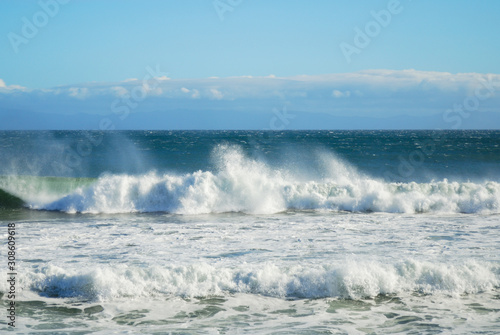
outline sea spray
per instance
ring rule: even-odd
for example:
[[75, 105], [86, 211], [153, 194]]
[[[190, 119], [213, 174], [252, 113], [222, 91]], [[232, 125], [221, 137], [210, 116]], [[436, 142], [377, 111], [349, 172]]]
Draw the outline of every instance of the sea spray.
[[332, 156], [326, 158], [322, 157], [325, 171], [324, 176], [315, 180], [303, 181], [295, 171], [273, 168], [263, 162], [247, 157], [237, 146], [219, 146], [214, 153], [218, 158], [218, 169], [214, 171], [200, 171], [181, 175], [152, 172], [142, 175], [104, 175], [88, 187], [81, 187], [72, 193], [53, 202], [32, 206], [41, 209], [88, 213], [170, 212], [181, 214], [194, 214], [236, 212], [259, 214], [275, 213], [290, 210], [324, 210], [360, 212], [415, 213], [429, 212], [452, 213], [497, 213], [500, 208], [500, 184], [493, 181], [480, 183], [464, 182], [456, 182], [445, 180], [426, 183], [389, 183], [358, 173], [354, 168]]

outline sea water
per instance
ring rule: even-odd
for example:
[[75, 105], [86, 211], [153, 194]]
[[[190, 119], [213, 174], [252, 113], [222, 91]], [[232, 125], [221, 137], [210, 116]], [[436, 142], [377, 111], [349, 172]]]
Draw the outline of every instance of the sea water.
[[[377, 334], [500, 333], [500, 131], [203, 131], [31, 132], [0, 132], [0, 219], [2, 223], [2, 263], [0, 330], [4, 332], [64, 334], [68, 333], [235, 334]], [[9, 298], [8, 227], [14, 225], [16, 233], [16, 299]], [[16, 305], [15, 328], [8, 325], [7, 310], [12, 299]]]

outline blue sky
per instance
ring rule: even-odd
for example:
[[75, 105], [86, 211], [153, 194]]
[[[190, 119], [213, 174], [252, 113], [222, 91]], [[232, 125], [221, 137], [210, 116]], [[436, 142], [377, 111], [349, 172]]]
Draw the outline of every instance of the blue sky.
[[[420, 79], [414, 82], [415, 99], [427, 99], [421, 88], [422, 80], [433, 81], [437, 73], [450, 73], [452, 77], [437, 76], [443, 80], [456, 80], [463, 84], [441, 101], [438, 97], [446, 88], [440, 87], [427, 97], [437, 98], [433, 109], [428, 103], [422, 106], [422, 116], [440, 113], [450, 104], [462, 103], [477, 82], [487, 78], [479, 75], [500, 74], [500, 40], [499, 1], [463, 1], [385, 0], [381, 1], [301, 0], [145, 0], [51, 0], [29, 1], [3, 0], [0, 6], [0, 114], [15, 120], [14, 111], [45, 113], [66, 113], [105, 114], [116, 95], [105, 96], [102, 90], [97, 100], [93, 90], [96, 85], [108, 85], [108, 89], [129, 78], [144, 78], [148, 68], [161, 69], [158, 77], [166, 76], [179, 86], [176, 90], [192, 90], [206, 85], [198, 81], [211, 77], [254, 76], [251, 88], [261, 83], [260, 78], [272, 75], [283, 80], [273, 84], [276, 91], [291, 89], [282, 86], [285, 79], [304, 75], [319, 81], [330, 80], [329, 74], [349, 74], [372, 70], [384, 70], [389, 79], [397, 77], [397, 71], [414, 69]], [[230, 101], [221, 101], [230, 94], [212, 95], [208, 110], [236, 111], [244, 100], [249, 110], [269, 110], [282, 106], [298, 112], [323, 113], [340, 116], [364, 116], [381, 117], [392, 116], [398, 111], [405, 115], [415, 114], [418, 105], [396, 108], [389, 103], [386, 111], [382, 105], [383, 94], [377, 95], [379, 112], [369, 111], [365, 101], [356, 100], [356, 88], [350, 80], [339, 84], [336, 76], [333, 84], [320, 87], [330, 91], [322, 97], [311, 90], [318, 85], [305, 86], [303, 92], [313, 103], [307, 106], [307, 99], [299, 103], [291, 97], [282, 94], [282, 99], [266, 100], [248, 88], [248, 92]], [[157, 106], [150, 101], [130, 111], [134, 113], [159, 111], [171, 102], [172, 96], [156, 94]], [[497, 89], [475, 111], [498, 112]], [[69, 92], [77, 100], [75, 105], [58, 95], [42, 96], [58, 87]], [[207, 88], [207, 92], [222, 92], [235, 86], [226, 79]], [[334, 92], [349, 92], [341, 107], [324, 97], [342, 97]], [[350, 45], [358, 50], [346, 57], [341, 45]], [[469, 82], [453, 77], [461, 73], [474, 73]], [[35, 26], [36, 31], [26, 35], [26, 24]], [[356, 43], [358, 31], [368, 35], [363, 38]], [[380, 15], [382, 21], [377, 21], [373, 13]], [[247, 91], [246, 85], [239, 85], [241, 91]], [[200, 102], [193, 110], [205, 106]], [[2, 128], [10, 128], [4, 121]], [[400, 84], [391, 82], [390, 87]]]

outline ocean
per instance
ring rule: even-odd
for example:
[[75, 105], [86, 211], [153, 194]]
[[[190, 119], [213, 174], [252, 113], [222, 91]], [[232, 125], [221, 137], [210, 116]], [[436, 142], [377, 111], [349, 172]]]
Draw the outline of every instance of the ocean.
[[435, 131], [0, 131], [0, 206], [2, 279], [0, 283], [1, 308], [0, 333], [47, 334], [345, 334], [500, 334], [500, 131]]

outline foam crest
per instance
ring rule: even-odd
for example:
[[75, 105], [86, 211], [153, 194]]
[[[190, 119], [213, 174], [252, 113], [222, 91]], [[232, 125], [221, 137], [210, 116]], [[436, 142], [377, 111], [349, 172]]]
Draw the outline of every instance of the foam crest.
[[340, 265], [329, 265], [309, 267], [296, 266], [289, 268], [280, 267], [274, 264], [252, 265], [239, 268], [220, 268], [204, 263], [178, 267], [151, 267], [145, 268], [118, 266], [88, 270], [66, 270], [50, 265], [36, 272], [23, 276], [22, 285], [43, 296], [52, 297], [107, 301], [128, 297], [159, 297], [171, 295], [186, 297], [199, 297], [243, 293], [285, 298], [322, 298], [331, 297], [357, 299], [376, 296], [382, 294], [402, 294], [406, 293], [443, 294], [453, 296], [491, 291], [500, 286], [500, 270], [496, 264], [471, 262], [455, 265], [413, 261], [407, 261], [396, 265], [387, 265], [375, 262], [350, 262]]
[[218, 165], [217, 171], [200, 171], [182, 175], [151, 173], [143, 175], [104, 175], [89, 187], [81, 187], [72, 193], [53, 202], [42, 205], [32, 204], [33, 208], [71, 212], [95, 213], [168, 212], [183, 214], [194, 214], [236, 212], [267, 214], [290, 210], [322, 210], [366, 212], [413, 213], [428, 212], [457, 213], [498, 213], [500, 208], [500, 184], [492, 181], [481, 183], [462, 183], [445, 180], [427, 183], [388, 183], [362, 175], [354, 168], [331, 155], [320, 155], [319, 161], [324, 174], [316, 179], [304, 180], [298, 177], [301, 173], [280, 168], [273, 168], [264, 162], [246, 157], [237, 146], [219, 146], [214, 152]]

